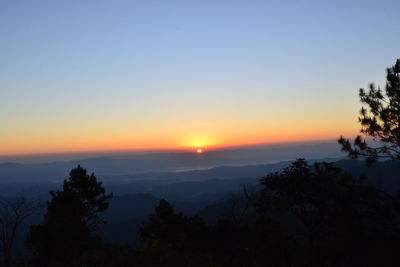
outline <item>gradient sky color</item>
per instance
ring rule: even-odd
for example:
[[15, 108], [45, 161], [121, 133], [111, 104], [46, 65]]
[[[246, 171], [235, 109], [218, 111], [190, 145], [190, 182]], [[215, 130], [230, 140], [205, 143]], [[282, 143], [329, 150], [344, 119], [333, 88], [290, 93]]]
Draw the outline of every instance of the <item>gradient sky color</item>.
[[0, 155], [79, 151], [134, 149], [175, 149], [213, 146], [217, 147], [259, 143], [333, 139], [342, 134], [353, 135], [358, 131], [357, 116], [360, 106], [358, 102], [358, 88], [367, 86], [369, 82], [385, 83], [385, 70], [399, 57], [400, 29], [399, 17], [400, 1], [248, 1], [189, 1], [144, 0], [114, 1], [61, 1], [1, 0], [0, 5]]

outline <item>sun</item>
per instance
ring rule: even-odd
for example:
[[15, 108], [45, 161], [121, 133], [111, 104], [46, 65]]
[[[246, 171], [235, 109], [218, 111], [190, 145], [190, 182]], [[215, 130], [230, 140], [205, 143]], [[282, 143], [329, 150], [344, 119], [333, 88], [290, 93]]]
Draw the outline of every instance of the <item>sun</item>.
[[198, 154], [199, 154], [203, 153], [203, 149], [199, 148], [196, 150], [197, 155]]

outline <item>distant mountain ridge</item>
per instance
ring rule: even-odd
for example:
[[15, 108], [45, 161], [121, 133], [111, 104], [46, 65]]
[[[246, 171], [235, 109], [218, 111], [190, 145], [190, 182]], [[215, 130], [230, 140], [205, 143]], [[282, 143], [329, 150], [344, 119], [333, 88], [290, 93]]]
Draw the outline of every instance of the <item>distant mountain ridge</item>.
[[277, 147], [208, 151], [200, 155], [195, 153], [154, 153], [150, 154], [103, 157], [65, 161], [35, 164], [9, 163], [0, 163], [0, 183], [15, 182], [61, 182], [68, 174], [70, 170], [80, 164], [90, 172], [94, 172], [98, 177], [102, 177], [143, 174], [148, 173], [173, 172], [195, 170], [205, 170], [221, 166], [240, 166], [264, 164], [268, 164], [293, 160], [297, 158], [337, 158], [342, 156], [336, 143], [332, 143], [306, 144]]

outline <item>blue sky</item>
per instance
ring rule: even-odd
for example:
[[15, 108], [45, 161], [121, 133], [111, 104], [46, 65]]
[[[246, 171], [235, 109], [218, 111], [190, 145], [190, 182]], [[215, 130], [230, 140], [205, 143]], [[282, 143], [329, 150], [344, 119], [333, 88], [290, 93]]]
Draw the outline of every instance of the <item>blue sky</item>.
[[347, 133], [357, 130], [358, 88], [367, 86], [369, 82], [384, 83], [385, 68], [393, 64], [399, 56], [400, 27], [398, 12], [400, 8], [400, 1], [35, 1], [1, 0], [0, 5], [0, 120], [2, 126], [0, 154], [26, 153], [134, 148], [183, 146], [189, 143], [231, 144], [293, 140], [314, 139], [331, 138], [341, 132]]

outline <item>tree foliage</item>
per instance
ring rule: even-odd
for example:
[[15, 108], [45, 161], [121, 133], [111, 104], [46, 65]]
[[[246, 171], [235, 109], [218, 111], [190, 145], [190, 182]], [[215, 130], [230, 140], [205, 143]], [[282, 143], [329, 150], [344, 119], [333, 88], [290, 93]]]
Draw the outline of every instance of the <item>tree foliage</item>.
[[[261, 178], [262, 187], [257, 205], [259, 213], [264, 214], [282, 213], [280, 221], [290, 230], [295, 225], [301, 226], [297, 232], [299, 240], [305, 239], [304, 254], [308, 255], [307, 266], [324, 266], [328, 261], [344, 264], [349, 267], [357, 263], [361, 266], [375, 266], [384, 257], [388, 258], [396, 255], [388, 253], [387, 248], [398, 242], [399, 238], [397, 226], [399, 216], [398, 203], [393, 197], [379, 190], [363, 185], [362, 179], [353, 177], [349, 174], [343, 172], [332, 163], [316, 163], [310, 166], [305, 160], [299, 159], [280, 172], [273, 173]], [[343, 258], [351, 252], [355, 260]], [[379, 242], [386, 242], [384, 251]], [[364, 254], [368, 251], [372, 252], [367, 258]]]
[[[215, 223], [207, 224], [198, 215], [185, 215], [176, 211], [168, 201], [162, 199], [156, 207], [154, 213], [143, 224], [139, 231], [143, 242], [141, 247], [135, 248], [104, 243], [94, 234], [94, 230], [105, 220], [99, 214], [107, 209], [110, 195], [105, 194], [105, 190], [93, 175], [88, 175], [85, 170], [79, 167], [71, 171], [69, 180], [65, 181], [62, 191], [51, 192], [52, 199], [47, 204], [47, 211], [43, 224], [31, 228], [28, 242], [35, 256], [35, 266], [96, 266], [100, 267], [123, 266], [303, 266], [393, 266], [389, 264], [397, 259], [400, 246], [400, 200], [377, 189], [365, 185], [363, 179], [356, 178], [336, 167], [334, 163], [318, 163], [310, 164], [300, 158], [282, 171], [268, 174], [260, 179], [261, 185], [260, 189], [250, 195], [246, 189], [243, 207], [237, 201], [231, 202], [228, 197], [226, 204], [217, 206], [221, 216]], [[230, 218], [222, 214], [231, 214]], [[236, 213], [237, 208], [243, 212]]]
[[366, 141], [360, 135], [356, 137], [352, 144], [349, 139], [345, 139], [342, 135], [338, 141], [342, 147], [342, 151], [346, 152], [352, 158], [362, 157], [366, 158], [368, 164], [375, 161], [379, 158], [386, 158], [400, 160], [400, 59], [397, 59], [396, 64], [387, 69], [386, 84], [384, 92], [380, 87], [376, 87], [373, 83], [369, 85], [369, 92], [361, 88], [359, 91], [360, 100], [363, 105], [360, 111], [359, 121], [361, 125], [361, 133], [371, 138], [375, 145], [368, 145]]
[[143, 224], [139, 231], [144, 246], [139, 257], [139, 262], [144, 266], [207, 266], [209, 255], [205, 253], [208, 245], [207, 241], [209, 237], [209, 233], [205, 223], [199, 216], [186, 216], [181, 213], [177, 213], [169, 202], [162, 198], [159, 203], [155, 208], [155, 214], [150, 217], [147, 222]]
[[286, 261], [282, 252], [286, 236], [280, 231], [279, 226], [264, 218], [250, 225], [244, 222], [239, 223], [234, 219], [222, 219], [213, 225], [208, 225], [198, 216], [189, 216], [175, 212], [172, 206], [163, 198], [155, 209], [155, 213], [149, 219], [140, 229], [140, 234], [144, 242], [144, 246], [137, 255], [139, 266], [255, 266], [267, 259], [269, 264], [273, 264]]
[[44, 221], [42, 225], [32, 226], [28, 237], [27, 244], [37, 257], [38, 265], [43, 266], [63, 266], [66, 264], [69, 266], [81, 266], [83, 254], [94, 246], [100, 243], [98, 238], [92, 234], [99, 224], [104, 222], [103, 218], [98, 214], [108, 208], [108, 201], [112, 196], [112, 194], [106, 194], [101, 182], [98, 182], [94, 174], [88, 175], [86, 170], [79, 166], [71, 171], [69, 179], [64, 181], [62, 190], [50, 191], [51, 199], [47, 204], [47, 212], [44, 217]]
[[[386, 266], [396, 258], [400, 240], [398, 228], [400, 216], [399, 203], [397, 199], [377, 189], [365, 185], [363, 178], [356, 178], [330, 163], [325, 162], [310, 164], [302, 158], [281, 171], [269, 174], [261, 178], [261, 189], [250, 197], [253, 200], [244, 205], [249, 212], [245, 220], [238, 220], [236, 216], [223, 217], [214, 224], [205, 224], [198, 216], [188, 216], [175, 212], [172, 206], [165, 200], [161, 200], [154, 213], [139, 231], [145, 245], [136, 253], [138, 266], [323, 266]], [[226, 205], [220, 208], [223, 214], [230, 210], [232, 205]]]

